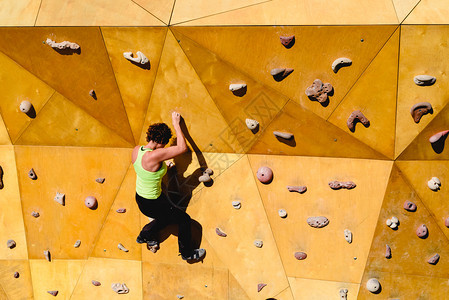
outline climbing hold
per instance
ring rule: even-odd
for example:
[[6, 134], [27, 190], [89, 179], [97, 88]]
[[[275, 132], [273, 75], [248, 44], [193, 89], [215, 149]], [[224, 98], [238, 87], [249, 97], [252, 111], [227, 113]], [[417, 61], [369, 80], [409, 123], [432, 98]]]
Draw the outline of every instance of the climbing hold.
[[288, 49], [292, 47], [294, 45], [295, 41], [295, 36], [293, 35], [291, 36], [280, 36], [280, 40], [283, 46]]
[[230, 84], [229, 86], [229, 90], [236, 96], [241, 97], [245, 95], [247, 91], [247, 85], [243, 83], [244, 84]]
[[420, 225], [417, 229], [416, 232], [416, 233], [419, 238], [426, 238], [428, 234], [428, 230], [425, 224]]
[[115, 211], [118, 213], [125, 213], [126, 212], [126, 208], [120, 208]]
[[239, 201], [232, 201], [232, 205], [236, 210], [237, 208], [237, 210], [241, 208], [241, 202]]
[[423, 86], [428, 86], [432, 85], [436, 82], [436, 78], [432, 76], [428, 75], [418, 75], [414, 77], [414, 81], [416, 85]]
[[368, 280], [366, 284], [366, 287], [370, 292], [375, 293], [379, 291], [380, 287], [381, 286], [379, 281], [375, 278], [372, 278]]
[[245, 121], [247, 128], [251, 130], [255, 130], [258, 127], [259, 123], [258, 121], [251, 119], [246, 119]]
[[353, 132], [355, 131], [355, 127], [356, 121], [357, 120], [362, 123], [365, 127], [369, 127], [370, 123], [370, 122], [364, 115], [360, 110], [356, 110], [352, 112], [347, 121], [347, 125], [350, 131]]
[[432, 177], [428, 182], [428, 186], [431, 190], [436, 191], [438, 191], [440, 189], [441, 183], [439, 179], [440, 178], [434, 177]]
[[37, 218], [41, 215], [37, 212], [33, 211], [31, 214], [33, 217]]
[[45, 250], [44, 252], [44, 256], [47, 261], [51, 262], [51, 254], [49, 250]]
[[79, 248], [81, 244], [81, 241], [79, 240], [77, 240], [74, 245], [74, 248]]
[[428, 102], [421, 102], [412, 106], [411, 110], [410, 111], [412, 117], [415, 123], [419, 123], [422, 116], [432, 111], [432, 105]]
[[273, 177], [273, 173], [271, 169], [269, 167], [263, 166], [264, 167], [260, 167], [257, 172], [257, 176], [258, 180], [262, 183], [270, 183]]
[[254, 244], [257, 248], [262, 248], [263, 245], [263, 241], [261, 240], [256, 240], [255, 239]]
[[7, 241], [7, 247], [10, 249], [12, 249], [16, 247], [16, 242], [13, 240], [11, 239]]
[[352, 64], [352, 60], [348, 58], [342, 57], [338, 58], [332, 63], [332, 69], [334, 73], [337, 73], [341, 67], [349, 66]]
[[448, 229], [449, 227], [449, 218], [448, 216], [445, 220], [445, 225]]
[[120, 243], [118, 245], [118, 249], [119, 249], [125, 252], [129, 252], [130, 251], [126, 248]]
[[323, 84], [323, 82], [319, 79], [315, 79], [312, 84], [312, 85], [307, 88], [305, 92], [305, 93], [309, 98], [309, 99], [318, 101], [319, 103], [323, 103], [327, 101], [330, 94], [332, 94], [333, 88], [331, 84], [327, 83]]
[[100, 286], [101, 284], [99, 281], [93, 280], [91, 281], [94, 286]]
[[307, 187], [305, 186], [287, 186], [288, 191], [291, 192], [297, 192], [301, 194], [306, 192], [307, 191]]
[[438, 263], [440, 256], [437, 252], [436, 254], [431, 257], [427, 262], [430, 264], [434, 265]]
[[137, 57], [133, 57], [133, 53], [131, 52], [125, 52], [124, 51], [123, 56], [130, 61], [143, 65], [147, 64], [149, 61], [148, 59], [142, 52], [138, 51], [136, 53]]
[[218, 236], [225, 237], [227, 236], [227, 234], [223, 232], [220, 228], [217, 227], [215, 230], [215, 231]]
[[119, 294], [125, 294], [129, 293], [129, 289], [126, 285], [125, 283], [112, 283], [111, 287], [113, 291]]
[[54, 200], [60, 204], [64, 206], [65, 206], [65, 194], [57, 192], [55, 197]]
[[391, 249], [389, 245], [387, 243], [386, 246], [385, 258], [390, 259], [391, 257]]
[[352, 243], [353, 234], [352, 233], [349, 229], [345, 229], [344, 232], [344, 236], [346, 241], [350, 244]]
[[185, 297], [183, 295], [179, 295], [178, 293], [177, 297], [178, 299], [182, 299]]
[[392, 218], [386, 220], [386, 225], [393, 229], [397, 228], [399, 224], [399, 222], [398, 218], [393, 216], [394, 217], [390, 217]]
[[97, 178], [95, 181], [98, 183], [102, 184], [103, 182], [104, 184], [105, 178]]
[[309, 217], [307, 220], [308, 225], [315, 228], [321, 228], [326, 226], [329, 224], [329, 220], [325, 217], [323, 216], [319, 216], [317, 217]]
[[58, 291], [56, 290], [52, 291], [47, 291], [47, 293], [51, 294], [53, 296], [57, 296], [58, 295]]
[[89, 95], [94, 99], [97, 100], [97, 96], [95, 90], [94, 91], [93, 89], [89, 91]]
[[1, 166], [0, 167], [0, 189], [3, 189], [4, 185], [3, 181], [3, 177], [4, 173], [3, 175], [3, 170]]
[[433, 135], [429, 138], [429, 142], [432, 144], [436, 143], [441, 140], [445, 138], [446, 138], [447, 134], [448, 136], [449, 130], [443, 130], [445, 131], [441, 131]]
[[37, 178], [37, 176], [33, 168], [31, 169], [30, 169], [28, 173], [28, 177], [33, 180], [36, 180]]
[[307, 254], [304, 252], [295, 252], [295, 254], [294, 255], [297, 260], [303, 260], [307, 258]]
[[279, 208], [278, 213], [281, 218], [285, 218], [287, 217], [287, 213], [284, 209], [280, 209]]
[[284, 79], [294, 71], [294, 69], [290, 68], [275, 68], [270, 71], [270, 73], [273, 77], [275, 81], [281, 81]]
[[266, 285], [267, 287], [267, 284], [263, 283], [259, 283], [257, 289], [259, 293]]
[[331, 189], [338, 190], [342, 188], [348, 189], [352, 189], [356, 187], [356, 185], [354, 182], [350, 181], [345, 182], [337, 181], [332, 181], [328, 183], [328, 184]]
[[346, 300], [347, 298], [348, 289], [344, 288], [346, 289], [340, 289], [339, 294], [340, 296], [340, 300]]
[[289, 140], [289, 139], [293, 138], [293, 134], [292, 133], [276, 131], [273, 131], [273, 133], [276, 137], [285, 139]]
[[81, 47], [77, 44], [72, 42], [65, 41], [58, 43], [57, 43], [49, 38], [47, 38], [45, 42], [46, 44], [55, 49], [63, 50], [66, 49], [77, 50]]
[[405, 210], [412, 212], [416, 211], [417, 207], [416, 204], [408, 200], [405, 201], [403, 206]]
[[25, 100], [21, 102], [20, 107], [19, 105], [20, 111], [21, 111], [26, 114], [31, 110], [33, 106], [32, 105], [29, 101]]
[[19, 278], [20, 276], [19, 272], [15, 272], [13, 276], [15, 277], [13, 278]]
[[209, 182], [213, 179], [209, 176], [213, 174], [213, 171], [209, 168], [207, 168], [204, 172], [203, 170], [203, 175], [198, 178], [199, 182]]
[[85, 198], [85, 206], [89, 208], [90, 209], [94, 210], [98, 207], [98, 203], [96, 198], [93, 196], [89, 196]]

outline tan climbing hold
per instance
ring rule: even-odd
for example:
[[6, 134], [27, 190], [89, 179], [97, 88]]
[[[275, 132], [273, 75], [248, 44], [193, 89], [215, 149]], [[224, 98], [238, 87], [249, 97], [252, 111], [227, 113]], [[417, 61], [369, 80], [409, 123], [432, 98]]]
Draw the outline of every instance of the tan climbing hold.
[[419, 123], [423, 115], [432, 112], [432, 105], [428, 102], [421, 102], [414, 105], [413, 105], [410, 111], [412, 117], [415, 123]]
[[85, 206], [89, 208], [90, 209], [94, 210], [98, 207], [98, 203], [96, 198], [93, 196], [87, 196], [85, 199]]
[[436, 77], [435, 77], [428, 75], [418, 75], [414, 77], [414, 81], [416, 85], [423, 86], [428, 86], [433, 85], [436, 81]]
[[273, 178], [273, 174], [272, 170], [269, 167], [263, 166], [259, 168], [256, 175], [259, 181], [262, 183], [266, 184], [271, 182]]
[[339, 181], [332, 181], [328, 183], [328, 184], [331, 189], [338, 190], [342, 188], [348, 189], [352, 189], [356, 187], [356, 185], [354, 182], [350, 181], [345, 182]]
[[353, 236], [352, 232], [348, 229], [345, 229], [344, 232], [344, 237], [346, 241], [350, 244], [352, 243]]
[[305, 186], [287, 186], [288, 191], [291, 192], [296, 192], [302, 194], [306, 192], [307, 191], [307, 187]]
[[439, 190], [441, 186], [441, 182], [440, 182], [439, 178], [435, 177], [432, 177], [428, 182], [428, 184], [427, 182], [429, 188], [433, 191], [437, 191]]
[[294, 45], [295, 41], [295, 35], [291, 35], [293, 36], [280, 36], [280, 40], [282, 45], [286, 48], [289, 49]]
[[149, 61], [149, 60], [142, 52], [138, 51], [136, 53], [137, 57], [133, 57], [133, 53], [131, 52], [125, 52], [124, 51], [123, 56], [130, 61], [134, 62], [138, 64], [144, 65], [148, 63]]
[[113, 291], [119, 294], [125, 294], [129, 293], [129, 289], [126, 285], [125, 283], [112, 283], [111, 287]]
[[276, 131], [273, 131], [273, 133], [276, 137], [286, 139], [288, 140], [293, 138], [294, 135], [292, 133]]
[[49, 250], [45, 250], [44, 252], [44, 256], [47, 261], [51, 262], [51, 254]]
[[294, 71], [294, 69], [290, 68], [275, 68], [270, 71], [270, 73], [273, 77], [275, 81], [281, 81], [284, 79]]
[[25, 100], [21, 102], [19, 107], [20, 111], [26, 114], [31, 111], [32, 105], [29, 101]]
[[129, 252], [130, 251], [126, 248], [120, 243], [118, 245], [118, 249], [119, 249], [125, 252]]
[[286, 210], [282, 209], [280, 209], [279, 208], [278, 213], [281, 218], [285, 218], [287, 217], [287, 213]]
[[375, 278], [372, 278], [368, 280], [366, 284], [366, 288], [372, 293], [376, 293], [380, 290], [380, 286], [381, 286], [379, 281]]
[[352, 64], [352, 60], [348, 58], [344, 57], [339, 57], [341, 58], [337, 58], [332, 64], [332, 69], [334, 73], [336, 73], [338, 72], [340, 68], [344, 67], [349, 66]]
[[305, 92], [305, 93], [309, 98], [309, 99], [318, 101], [320, 103], [324, 103], [328, 100], [328, 96], [332, 93], [333, 89], [332, 85], [329, 83], [322, 84], [324, 83], [319, 79], [315, 79], [312, 84], [312, 85], [307, 88]]
[[209, 168], [207, 168], [204, 172], [203, 170], [203, 175], [202, 175], [198, 178], [199, 182], [209, 182], [213, 179], [210, 176], [213, 174], [213, 170]]
[[255, 130], [259, 125], [259, 122], [255, 120], [251, 119], [246, 119], [245, 121], [247, 128], [251, 130]]
[[33, 180], [36, 180], [37, 178], [37, 176], [33, 168], [31, 169], [30, 169], [28, 173], [28, 177]]
[[348, 118], [347, 123], [347, 125], [350, 131], [354, 132], [355, 130], [355, 125], [357, 121], [358, 121], [364, 125], [365, 127], [369, 127], [370, 123], [370, 122], [363, 113], [359, 110], [354, 110]]
[[81, 47], [77, 44], [72, 42], [66, 41], [62, 41], [64, 42], [57, 43], [49, 38], [47, 38], [45, 42], [46, 44], [55, 49], [63, 50], [68, 49], [75, 50], [77, 50]]
[[57, 192], [55, 197], [54, 200], [60, 204], [64, 206], [65, 206], [65, 194]]
[[257, 248], [262, 248], [263, 246], [263, 241], [261, 240], [256, 240], [255, 239], [254, 244]]
[[326, 226], [329, 224], [329, 220], [326, 217], [322, 216], [318, 216], [316, 217], [309, 217], [307, 220], [308, 225], [315, 228], [321, 228]]
[[227, 235], [226, 233], [221, 230], [221, 229], [217, 227], [215, 230], [216, 234], [221, 237], [226, 237]]
[[440, 258], [440, 255], [437, 253], [434, 255], [429, 259], [428, 260], [427, 262], [430, 264], [434, 265], [437, 264]]

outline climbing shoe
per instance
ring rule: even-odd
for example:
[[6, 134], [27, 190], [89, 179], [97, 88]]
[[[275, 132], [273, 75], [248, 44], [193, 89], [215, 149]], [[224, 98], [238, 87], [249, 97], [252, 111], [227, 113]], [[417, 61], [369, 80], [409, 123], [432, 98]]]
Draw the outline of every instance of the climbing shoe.
[[202, 248], [198, 249], [194, 249], [189, 256], [187, 256], [181, 255], [182, 259], [187, 261], [192, 260], [198, 261], [202, 259], [204, 257], [206, 250]]

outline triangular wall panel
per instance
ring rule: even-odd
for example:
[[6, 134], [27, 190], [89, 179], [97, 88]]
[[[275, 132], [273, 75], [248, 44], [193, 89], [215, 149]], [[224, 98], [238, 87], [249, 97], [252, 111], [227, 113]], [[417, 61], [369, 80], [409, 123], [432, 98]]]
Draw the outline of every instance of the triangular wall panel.
[[176, 0], [131, 0], [136, 3], [157, 18], [167, 25], [169, 24], [173, 9], [175, 1]]
[[[28, 260], [0, 260], [0, 299], [9, 299], [26, 300], [33, 299], [33, 288], [32, 284], [30, 268], [30, 264]], [[17, 279], [14, 275], [16, 272], [20, 275]], [[1, 287], [4, 291], [4, 295], [2, 295]]]
[[449, 24], [449, 20], [448, 16], [449, 12], [449, 8], [445, 0], [420, 0], [420, 1], [413, 10], [408, 17], [404, 20], [404, 24]]
[[21, 0], [17, 1], [0, 1], [0, 26], [34, 26], [35, 22], [40, 6], [40, 0]]
[[416, 6], [422, 0], [392, 0], [395, 8], [398, 19], [398, 20], [401, 24], [407, 16], [411, 13]]

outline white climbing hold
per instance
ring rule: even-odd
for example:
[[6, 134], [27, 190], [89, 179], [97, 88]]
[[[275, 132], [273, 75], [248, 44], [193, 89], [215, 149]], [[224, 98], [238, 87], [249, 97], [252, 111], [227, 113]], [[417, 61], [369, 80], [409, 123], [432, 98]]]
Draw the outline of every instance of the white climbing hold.
[[65, 206], [65, 194], [57, 192], [55, 197], [54, 200], [60, 204], [64, 206]]
[[332, 63], [332, 69], [334, 73], [337, 73], [339, 69], [346, 66], [350, 66], [352, 64], [352, 60], [348, 58], [345, 57], [341, 57], [337, 59]]
[[79, 240], [77, 240], [74, 245], [74, 248], [79, 248], [81, 244], [81, 241]]
[[149, 60], [142, 52], [138, 51], [136, 53], [137, 57], [133, 57], [133, 53], [131, 52], [124, 52], [123, 55], [125, 58], [136, 63], [144, 65], [148, 63], [149, 61]]
[[344, 232], [344, 236], [346, 241], [350, 244], [352, 243], [352, 239], [353, 237], [352, 233], [349, 229], [345, 229]]
[[63, 50], [66, 49], [76, 50], [80, 48], [81, 47], [77, 44], [72, 42], [65, 41], [58, 43], [57, 43], [49, 38], [47, 38], [45, 42], [46, 44], [55, 49]]
[[251, 119], [246, 119], [245, 122], [248, 129], [252, 130], [256, 129], [259, 124], [259, 122], [255, 120]]
[[277, 137], [283, 138], [284, 139], [288, 139], [286, 140], [293, 138], [293, 134], [288, 132], [286, 132], [274, 131], [273, 134]]
[[375, 293], [379, 291], [380, 287], [380, 283], [376, 278], [372, 278], [368, 280], [366, 284], [366, 287], [370, 292]]
[[241, 202], [239, 201], [232, 201], [232, 205], [236, 210], [237, 208], [237, 210], [241, 208]]
[[339, 294], [340, 296], [340, 300], [346, 300], [347, 298], [348, 289], [344, 288], [346, 289], [340, 289]]
[[287, 217], [287, 213], [284, 209], [280, 209], [279, 208], [278, 213], [281, 218], [285, 218]]
[[436, 191], [438, 191], [440, 189], [441, 183], [439, 179], [440, 178], [434, 177], [432, 177], [428, 182], [428, 186], [431, 190]]
[[111, 287], [113, 291], [114, 291], [119, 294], [125, 294], [129, 293], [129, 289], [126, 285], [125, 283], [112, 283]]
[[386, 225], [393, 229], [397, 228], [398, 226], [399, 221], [398, 218], [393, 216], [394, 217], [390, 217], [392, 218], [386, 220]]
[[45, 250], [44, 253], [44, 257], [45, 257], [47, 261], [51, 262], [51, 254], [49, 250]]
[[433, 85], [436, 81], [436, 77], [435, 77], [428, 75], [418, 75], [414, 77], [414, 83], [420, 86], [426, 86]]
[[19, 107], [21, 112], [25, 113], [25, 114], [29, 112], [32, 107], [32, 105], [29, 101], [25, 100], [23, 101], [22, 101]]
[[125, 252], [129, 252], [130, 251], [126, 248], [120, 243], [118, 245], [118, 249], [119, 249]]
[[235, 92], [246, 88], [248, 86], [245, 84], [230, 84], [229, 86], [229, 90], [233, 92]]
[[254, 244], [257, 248], [262, 248], [263, 245], [263, 241], [261, 240], [256, 240], [255, 239]]

